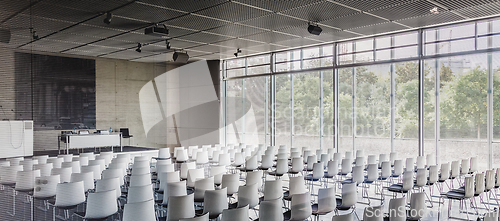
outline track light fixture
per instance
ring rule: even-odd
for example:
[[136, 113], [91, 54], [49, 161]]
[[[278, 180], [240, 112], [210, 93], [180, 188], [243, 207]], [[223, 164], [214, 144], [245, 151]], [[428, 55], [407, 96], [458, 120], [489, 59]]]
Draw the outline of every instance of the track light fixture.
[[242, 52], [241, 49], [238, 48], [236, 52], [235, 54], [234, 52], [234, 56], [237, 57], [238, 57], [238, 54]]
[[140, 53], [143, 51], [141, 50], [142, 44], [140, 43], [138, 43], [137, 49], [135, 51]]
[[169, 41], [167, 39], [166, 42], [166, 47], [167, 49], [171, 49], [171, 46]]
[[104, 23], [109, 25], [111, 22], [113, 15], [112, 13], [108, 12], [106, 13], [106, 17], [103, 21]]
[[309, 29], [307, 29], [310, 34], [317, 35], [321, 35], [319, 34], [323, 31], [322, 30], [317, 24], [315, 25], [314, 25], [311, 23], [309, 23], [308, 28]]
[[34, 40], [38, 40], [39, 38], [39, 37], [36, 33], [36, 31], [33, 31], [32, 34], [32, 36]]

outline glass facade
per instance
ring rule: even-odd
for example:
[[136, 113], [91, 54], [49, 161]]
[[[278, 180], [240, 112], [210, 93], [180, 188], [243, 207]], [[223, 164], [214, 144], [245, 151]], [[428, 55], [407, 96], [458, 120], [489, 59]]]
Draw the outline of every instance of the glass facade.
[[[379, 36], [251, 57], [226, 60], [223, 72], [226, 89], [226, 100], [233, 96], [246, 98], [241, 100], [252, 104], [234, 104], [226, 101], [224, 116], [227, 122], [236, 122], [234, 127], [239, 128], [238, 132], [226, 126], [226, 143], [243, 143], [252, 144], [263, 143], [269, 145], [316, 149], [334, 148], [339, 152], [363, 150], [365, 155], [398, 152], [400, 158], [434, 154], [438, 162], [447, 162], [475, 156], [480, 157], [479, 168], [484, 169], [500, 166], [500, 51], [500, 20], [482, 20], [472, 22]], [[240, 123], [234, 119], [234, 112], [245, 111], [245, 105], [253, 106], [253, 112], [248, 114], [255, 122], [246, 119]]]

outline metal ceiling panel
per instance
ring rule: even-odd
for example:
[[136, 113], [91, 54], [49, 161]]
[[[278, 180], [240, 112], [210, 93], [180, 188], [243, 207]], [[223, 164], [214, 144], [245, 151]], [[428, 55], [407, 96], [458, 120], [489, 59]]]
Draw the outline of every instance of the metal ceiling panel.
[[[230, 49], [224, 46], [212, 45], [200, 45], [202, 46], [191, 47], [186, 50], [193, 50], [207, 53], [211, 53], [225, 51], [229, 50]], [[233, 49], [236, 51], [236, 48]]]
[[228, 0], [212, 0], [208, 1], [192, 0], [173, 1], [157, 0], [139, 0], [142, 2], [146, 3], [160, 6], [177, 10], [180, 10], [186, 12], [193, 12], [201, 10], [212, 7], [225, 2], [228, 2]]
[[366, 26], [359, 28], [349, 30], [354, 32], [366, 35], [370, 35], [388, 32], [396, 31], [405, 29], [407, 28], [403, 26], [392, 22], [388, 22], [379, 24], [376, 25]]
[[161, 7], [155, 7], [148, 5], [138, 3], [134, 3], [119, 9], [113, 12], [113, 14], [117, 15], [136, 19], [146, 21], [153, 23], [157, 23], [180, 16], [186, 14], [181, 12], [171, 10]]
[[261, 45], [249, 47], [247, 48], [253, 51], [264, 52], [277, 51], [286, 49], [287, 47], [282, 46], [278, 45], [270, 44], [261, 44]]
[[32, 15], [42, 17], [55, 19], [63, 21], [78, 22], [92, 17], [98, 15], [98, 13], [91, 12], [85, 11], [78, 9], [74, 9], [61, 6], [57, 5], [47, 4], [42, 1], [42, 2], [36, 4], [29, 10], [24, 11], [23, 14], [28, 15]]
[[275, 12], [279, 12], [288, 10], [306, 5], [321, 1], [325, 1], [323, 0], [287, 0], [286, 2], [282, 1], [257, 0], [237, 0], [235, 1], [239, 2], [257, 7], [266, 9]]
[[228, 24], [228, 22], [226, 22], [219, 20], [209, 18], [195, 15], [194, 14], [190, 14], [182, 17], [171, 20], [166, 22], [166, 24], [181, 27], [183, 27], [196, 30], [203, 30], [210, 29]]
[[235, 22], [247, 20], [266, 15], [272, 12], [262, 10], [244, 5], [232, 2], [229, 2], [201, 11], [196, 14], [198, 14], [230, 21]]
[[68, 51], [78, 50], [79, 51], [89, 51], [94, 53], [95, 54], [94, 56], [100, 55], [101, 54], [110, 53], [121, 49], [117, 48], [109, 47], [103, 47], [95, 45], [86, 45], [81, 47], [80, 47], [77, 49], [73, 49]]
[[222, 58], [221, 54], [215, 53], [213, 54], [209, 54], [195, 57], [193, 58], [197, 58], [205, 60], [220, 60]]
[[126, 4], [130, 2], [129, 0], [87, 0], [83, 1], [79, 0], [43, 0], [44, 3], [62, 6], [69, 8], [76, 9], [89, 12], [98, 13], [103, 13], [119, 7]]
[[57, 33], [46, 38], [48, 39], [55, 40], [67, 42], [72, 42], [80, 44], [86, 44], [100, 39], [98, 38], [90, 37], [88, 36], [78, 35], [66, 33]]
[[134, 59], [131, 61], [142, 62], [147, 62], [151, 63], [151, 62], [155, 63], [162, 62], [171, 61], [172, 59], [172, 53], [168, 53], [164, 54], [159, 54], [151, 56]]
[[272, 14], [270, 15], [269, 15], [250, 20], [242, 22], [242, 24], [244, 24], [262, 28], [267, 29], [276, 30], [283, 29], [288, 27], [297, 26], [308, 22], [286, 16], [277, 14]]
[[252, 27], [236, 24], [228, 24], [230, 25], [226, 25], [212, 29], [205, 31], [208, 32], [225, 35], [228, 36], [239, 37], [251, 35], [264, 32], [264, 30]]
[[355, 8], [362, 11], [368, 11], [389, 7], [407, 2], [413, 1], [415, 0], [385, 0], [381, 1], [365, 0], [334, 0], [331, 2], [336, 2], [347, 6]]
[[137, 46], [137, 43], [139, 42], [125, 41], [120, 41], [111, 39], [107, 39], [105, 40], [93, 43], [91, 44], [93, 45], [109, 47], [118, 48], [122, 49], [129, 48]]
[[124, 59], [129, 60], [145, 56], [150, 55], [152, 55], [152, 53], [144, 52], [140, 53], [135, 51], [136, 50], [123, 50], [125, 51], [121, 51], [114, 53], [108, 54], [100, 56], [101, 57], [109, 58]]
[[2, 43], [0, 43], [0, 46], [3, 46], [11, 48], [17, 47], [24, 44], [29, 42], [31, 41], [31, 37], [23, 35], [18, 35], [12, 34], [10, 41], [8, 44]]
[[254, 40], [257, 41], [269, 43], [274, 43], [280, 41], [288, 40], [296, 38], [296, 36], [293, 36], [285, 34], [274, 32], [266, 32], [262, 33], [244, 37], [244, 39]]
[[31, 18], [27, 15], [20, 14], [5, 22], [2, 26], [10, 29], [13, 34], [19, 34], [24, 35], [31, 36], [30, 31], [30, 26], [34, 29], [40, 37], [41, 37], [67, 27], [73, 24], [68, 22], [38, 17], [33, 17]]
[[54, 52], [58, 52], [81, 45], [76, 43], [58, 41], [45, 39], [41, 39], [29, 44], [22, 47], [20, 48], [23, 49], [29, 49], [45, 51], [42, 49], [47, 49], [46, 51]]
[[318, 2], [308, 5], [303, 6], [286, 11], [282, 12], [282, 13], [310, 21], [317, 22], [344, 16], [357, 13], [357, 11], [331, 2], [325, 1], [321, 1], [323, 2]]
[[180, 39], [192, 41], [207, 43], [217, 42], [227, 40], [233, 38], [231, 37], [224, 36], [212, 34], [208, 33], [200, 32], [198, 33], [196, 33], [184, 36], [178, 38]]
[[450, 10], [455, 10], [463, 8], [471, 7], [480, 5], [494, 3], [499, 1], [497, 0], [433, 0], [436, 2], [446, 7]]
[[122, 17], [114, 16], [110, 24], [105, 24], [103, 21], [105, 17], [105, 15], [103, 15], [89, 21], [85, 22], [85, 24], [87, 24], [100, 27], [114, 29], [120, 31], [128, 31], [141, 28], [152, 24], [144, 22], [141, 21], [133, 20]]
[[[203, 43], [198, 42], [194, 42], [178, 39], [169, 39], [170, 44], [172, 48], [179, 49], [180, 49], [197, 46], [198, 45], [202, 45]], [[160, 43], [156, 43], [154, 44], [158, 46], [162, 46], [165, 44], [162, 42]]]
[[285, 46], [290, 47], [298, 47], [305, 46], [322, 43], [322, 41], [310, 39], [304, 38], [296, 38], [294, 39], [293, 39], [285, 41], [276, 42], [276, 44]]
[[218, 45], [234, 48], [248, 48], [246, 47], [261, 45], [262, 43], [263, 42], [258, 42], [241, 39], [232, 39], [230, 40], [213, 43], [211, 44]]
[[[431, 14], [430, 10], [437, 6], [427, 1], [412, 1], [414, 2], [409, 2], [391, 7], [387, 7], [382, 9], [375, 10], [369, 12], [381, 17], [386, 18], [390, 20], [396, 20], [414, 17], [422, 16]], [[443, 9], [438, 7], [439, 11], [442, 11]]]
[[344, 30], [349, 29], [370, 25], [386, 22], [385, 20], [366, 14], [362, 13], [352, 15], [323, 21], [322, 20], [321, 24], [325, 24], [330, 26], [339, 28]]
[[69, 54], [85, 56], [95, 57], [96, 56], [100, 54], [94, 51], [86, 51], [78, 50], [72, 49], [74, 50], [70, 50], [63, 53], [65, 54]]
[[462, 20], [463, 18], [450, 12], [442, 12], [438, 14], [433, 14], [425, 16], [406, 19], [400, 20], [398, 20], [398, 22], [412, 27], [421, 27], [438, 24], [456, 21]]
[[492, 3], [473, 7], [464, 8], [456, 10], [456, 12], [462, 15], [466, 16], [470, 18], [476, 18], [488, 16], [497, 15], [500, 11], [500, 2], [494, 2], [496, 3]]
[[74, 26], [62, 32], [65, 33], [69, 33], [81, 35], [90, 36], [98, 38], [104, 38], [124, 33], [125, 32], [114, 29], [104, 28], [96, 26], [93, 26], [85, 24], [79, 24], [81, 25]]
[[155, 36], [142, 34], [134, 33], [128, 33], [112, 38], [113, 40], [124, 41], [128, 41], [144, 43], [160, 41], [164, 41], [166, 38], [159, 37]]
[[0, 1], [0, 22], [5, 20], [6, 19], [10, 16], [14, 15], [14, 14], [19, 12], [23, 9], [29, 6], [31, 1], [27, 0], [18, 0], [16, 1]]
[[326, 42], [330, 42], [347, 39], [361, 36], [359, 35], [357, 35], [350, 32], [342, 31], [336, 31], [338, 32], [326, 33], [322, 33], [318, 36], [311, 35], [305, 38], [318, 40]]
[[[279, 30], [279, 32], [286, 33], [303, 37], [312, 37], [316, 36], [309, 33], [307, 29], [308, 28], [308, 24], [302, 24], [302, 25]], [[339, 32], [339, 30], [338, 29], [334, 29], [327, 27], [323, 26], [319, 26], [322, 28], [322, 31], [320, 35], [324, 35], [326, 33], [330, 33]]]
[[187, 49], [189, 50], [185, 50], [188, 54], [190, 58], [198, 56], [206, 55], [209, 54], [213, 54], [213, 52], [196, 51], [194, 51]]
[[167, 50], [166, 45], [161, 46], [159, 45], [146, 45], [141, 47], [142, 51], [154, 53], [166, 53], [172, 51], [174, 50], [172, 49], [168, 49]]

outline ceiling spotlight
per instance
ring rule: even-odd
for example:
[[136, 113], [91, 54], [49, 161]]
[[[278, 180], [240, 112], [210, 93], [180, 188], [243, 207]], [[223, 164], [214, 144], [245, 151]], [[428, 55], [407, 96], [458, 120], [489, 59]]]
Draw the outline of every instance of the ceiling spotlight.
[[189, 58], [189, 54], [188, 56], [187, 52], [174, 52], [173, 56], [173, 60], [176, 62], [187, 63], [187, 62]]
[[238, 57], [238, 54], [242, 52], [238, 47], [236, 54], [235, 52], [234, 55], [236, 57]]
[[438, 8], [439, 7], [435, 7], [431, 9], [430, 8], [430, 12], [433, 14], [438, 14], [439, 13]]
[[36, 31], [31, 32], [34, 34], [32, 36], [34, 40], [38, 40], [39, 38], [39, 37], [36, 33]]
[[171, 46], [169, 41], [167, 39], [166, 42], [166, 47], [167, 49], [171, 49]]
[[322, 28], [321, 28], [317, 25], [312, 25], [310, 22], [308, 28], [309, 29], [307, 29], [310, 34], [316, 35], [320, 35], [321, 31], [322, 33]]
[[112, 17], [113, 17], [112, 13], [108, 12], [106, 13], [106, 17], [103, 21], [104, 23], [109, 25], [111, 22]]
[[140, 53], [143, 51], [141, 50], [142, 44], [140, 43], [138, 43], [137, 49], [135, 51]]

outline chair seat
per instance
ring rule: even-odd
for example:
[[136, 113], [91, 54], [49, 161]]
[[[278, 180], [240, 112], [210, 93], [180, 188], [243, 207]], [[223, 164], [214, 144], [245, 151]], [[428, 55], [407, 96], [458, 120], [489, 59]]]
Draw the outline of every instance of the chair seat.
[[318, 205], [317, 203], [312, 205], [311, 204], [312, 210], [312, 215], [325, 215], [333, 211], [334, 210], [323, 211], [319, 211], [318, 209]]
[[452, 191], [447, 192], [445, 195], [447, 198], [454, 199], [459, 199], [457, 200], [463, 199], [465, 198], [465, 194], [464, 193], [456, 192], [452, 190]]
[[388, 188], [389, 191], [394, 192], [405, 193], [409, 190], [403, 190], [403, 185], [401, 184], [394, 184], [389, 187]]
[[341, 184], [346, 184], [353, 183], [352, 178], [351, 178], [341, 181]]
[[54, 199], [55, 196], [48, 196], [46, 197], [34, 197], [34, 199], [41, 200], [47, 200]]
[[249, 169], [243, 168], [239, 168], [240, 171], [247, 172], [251, 172], [255, 170], [256, 169]]
[[278, 176], [282, 176], [285, 174], [276, 173], [276, 171], [271, 171], [273, 172], [269, 172], [269, 175]]
[[300, 172], [296, 171], [290, 171], [289, 169], [288, 173], [291, 174], [297, 174]]
[[114, 215], [114, 214], [111, 215], [106, 217], [93, 219], [86, 218], [85, 217], [85, 214], [87, 213], [83, 212], [76, 212], [73, 214], [75, 214], [80, 217], [83, 218], [84, 218], [86, 219], [84, 220], [93, 221], [103, 221]]
[[313, 181], [318, 181], [319, 179], [317, 178], [313, 178], [312, 174], [308, 174], [305, 178], [304, 176], [304, 180]]
[[350, 207], [343, 207], [342, 204], [342, 199], [336, 198], [336, 206], [337, 204], [336, 208], [339, 210], [348, 210], [352, 208]]

